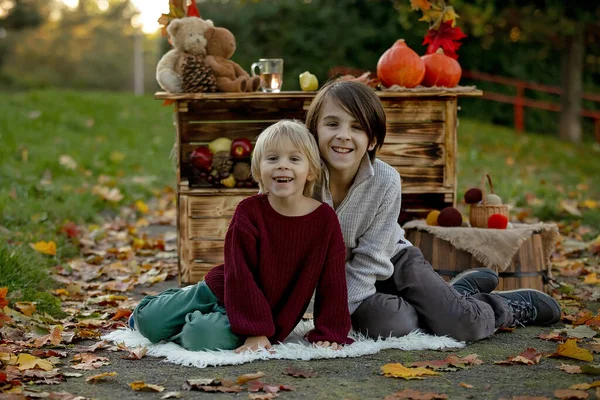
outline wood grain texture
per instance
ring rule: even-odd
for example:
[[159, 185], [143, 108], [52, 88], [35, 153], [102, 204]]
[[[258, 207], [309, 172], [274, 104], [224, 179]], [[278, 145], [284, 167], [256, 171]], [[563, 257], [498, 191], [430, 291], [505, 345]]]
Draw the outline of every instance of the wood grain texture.
[[188, 109], [188, 113], [182, 117], [184, 122], [205, 121], [250, 121], [263, 120], [296, 119], [304, 120], [305, 116], [304, 105], [306, 99], [302, 98], [279, 98], [275, 99], [267, 98], [262, 99], [213, 100], [189, 102]]
[[445, 165], [445, 155], [444, 146], [438, 143], [413, 143], [391, 144], [386, 142], [377, 153], [377, 158], [393, 166], [406, 166], [425, 167]]
[[[504, 271], [499, 272], [500, 278], [497, 290], [510, 290], [522, 288], [530, 288], [543, 291], [547, 288], [540, 273], [549, 271], [550, 266], [546, 264], [543, 254], [542, 238], [540, 234], [534, 234], [524, 242], [511, 261], [511, 265]], [[421, 250], [425, 258], [447, 282], [459, 273], [468, 269], [486, 267], [467, 252], [456, 248], [449, 242], [441, 239], [432, 234], [414, 229], [406, 230], [406, 238], [415, 246]], [[523, 276], [509, 276], [514, 273], [523, 274]]]
[[230, 218], [190, 218], [188, 221], [188, 237], [192, 240], [200, 239], [201, 240], [224, 240], [231, 220]]
[[386, 125], [387, 134], [386, 135], [385, 143], [444, 143], [445, 139], [445, 122], [390, 122], [388, 121]]
[[394, 99], [392, 100], [383, 100], [382, 102], [385, 110], [387, 122], [391, 123], [422, 122], [441, 122], [445, 121], [445, 99]]
[[279, 120], [275, 119], [273, 120], [258, 122], [246, 122], [240, 123], [233, 121], [229, 121], [205, 123], [184, 123], [181, 140], [184, 146], [194, 142], [194, 147], [198, 145], [205, 145], [217, 138], [226, 137], [231, 139], [242, 138], [247, 138], [254, 144], [257, 138], [263, 130]]
[[191, 261], [216, 264], [222, 263], [224, 258], [224, 240], [189, 240], [189, 245], [190, 249], [189, 256]]
[[[251, 195], [250, 193], [246, 194], [228, 194], [208, 189], [206, 189], [201, 192], [205, 195], [195, 196], [189, 196], [189, 205], [186, 213], [190, 218], [205, 217], [221, 217], [230, 218], [232, 217], [239, 202]], [[254, 190], [251, 194], [257, 194]]]
[[421, 192], [428, 192], [428, 188], [433, 187], [439, 187], [443, 185], [444, 166], [421, 167], [401, 166], [393, 166], [400, 173], [402, 181], [402, 186], [403, 190], [406, 188], [417, 187], [421, 189]]
[[187, 234], [187, 222], [188, 218], [187, 214], [188, 204], [187, 205], [188, 196], [178, 195], [178, 205], [177, 226], [178, 236], [177, 234], [178, 252], [178, 270], [179, 272], [178, 277], [180, 285], [191, 283], [193, 283], [190, 279], [190, 269], [188, 253], [189, 253], [189, 240]]
[[457, 165], [456, 161], [457, 153], [457, 134], [456, 130], [457, 126], [457, 110], [456, 99], [448, 99], [445, 104], [445, 113], [446, 117], [445, 132], [445, 145], [446, 153], [444, 177], [444, 186], [454, 188], [456, 191], [457, 182], [456, 171]]

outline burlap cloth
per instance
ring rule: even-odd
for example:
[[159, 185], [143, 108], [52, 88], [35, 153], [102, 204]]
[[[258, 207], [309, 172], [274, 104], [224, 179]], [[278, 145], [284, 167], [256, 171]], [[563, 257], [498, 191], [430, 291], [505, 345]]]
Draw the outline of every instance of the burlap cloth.
[[504, 230], [463, 227], [452, 228], [435, 226], [428, 226], [424, 220], [412, 220], [403, 225], [403, 229], [408, 230], [414, 229], [430, 233], [441, 239], [449, 242], [457, 249], [465, 251], [471, 254], [480, 262], [487, 267], [504, 271], [509, 267], [514, 256], [520, 248], [523, 242], [527, 240], [535, 233], [541, 234], [546, 265], [549, 265], [550, 258], [559, 237], [558, 227], [554, 224], [519, 224], [513, 223], [513, 228]]

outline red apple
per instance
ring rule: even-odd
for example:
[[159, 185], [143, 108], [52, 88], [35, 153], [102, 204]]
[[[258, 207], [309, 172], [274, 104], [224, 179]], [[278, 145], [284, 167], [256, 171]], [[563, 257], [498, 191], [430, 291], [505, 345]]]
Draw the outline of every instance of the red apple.
[[252, 145], [249, 139], [245, 138], [239, 138], [234, 140], [233, 141], [231, 147], [231, 156], [235, 158], [240, 158], [249, 157], [252, 150]]
[[190, 155], [190, 162], [193, 166], [199, 170], [208, 171], [210, 170], [212, 164], [212, 160], [213, 156], [208, 147], [206, 146], [200, 146], [194, 149]]

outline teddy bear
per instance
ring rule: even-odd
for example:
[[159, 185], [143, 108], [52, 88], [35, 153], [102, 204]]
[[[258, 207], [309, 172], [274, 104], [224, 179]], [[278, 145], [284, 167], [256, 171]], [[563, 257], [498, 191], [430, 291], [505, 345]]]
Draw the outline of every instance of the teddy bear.
[[[207, 40], [205, 35], [208, 29], [211, 29], [214, 25], [211, 20], [205, 20], [199, 17], [194, 16], [175, 19], [168, 24], [167, 29], [172, 44], [174, 48], [164, 54], [158, 63], [156, 69], [156, 79], [161, 88], [170, 93], [180, 93], [185, 91], [186, 87], [184, 80], [185, 66], [193, 65], [196, 71], [203, 66], [206, 53]], [[205, 68], [212, 75], [206, 80], [214, 79], [210, 70]]]
[[225, 28], [221, 27], [211, 27], [206, 30], [205, 36], [207, 40], [205, 64], [213, 70], [216, 80], [217, 90], [223, 92], [255, 92], [259, 87], [260, 79], [257, 75], [252, 77], [239, 65], [230, 59], [236, 49], [236, 41], [232, 32]]

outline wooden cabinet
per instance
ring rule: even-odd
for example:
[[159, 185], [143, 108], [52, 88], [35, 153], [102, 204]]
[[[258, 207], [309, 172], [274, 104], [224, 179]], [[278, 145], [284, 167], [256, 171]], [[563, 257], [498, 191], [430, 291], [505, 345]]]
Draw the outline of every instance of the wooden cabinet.
[[[304, 120], [306, 111], [315, 94], [310, 92], [250, 93], [170, 94], [159, 91], [155, 98], [174, 102], [177, 150], [178, 231], [179, 279], [181, 284], [197, 283], [214, 265], [222, 262], [224, 238], [231, 216], [240, 200], [256, 193], [256, 189], [195, 188], [190, 186], [191, 170], [189, 164], [189, 154], [194, 148], [220, 137], [238, 138], [245, 137], [253, 142], [263, 129], [283, 118]], [[459, 96], [481, 96], [480, 90], [438, 91], [414, 89], [402, 92], [377, 92], [383, 103], [387, 118], [387, 137], [377, 156], [398, 170], [401, 175], [403, 196], [400, 222], [424, 216], [432, 209], [437, 209], [456, 204], [457, 102]]]

